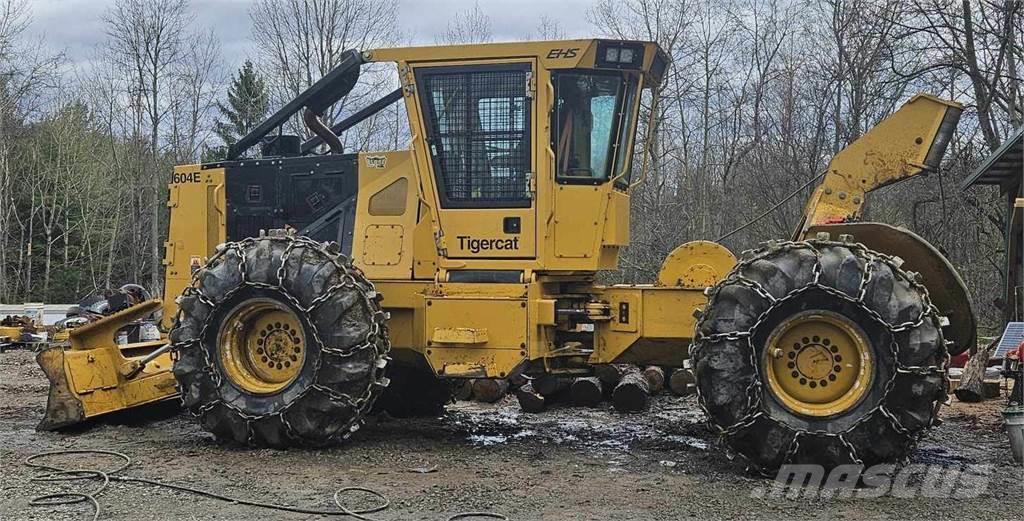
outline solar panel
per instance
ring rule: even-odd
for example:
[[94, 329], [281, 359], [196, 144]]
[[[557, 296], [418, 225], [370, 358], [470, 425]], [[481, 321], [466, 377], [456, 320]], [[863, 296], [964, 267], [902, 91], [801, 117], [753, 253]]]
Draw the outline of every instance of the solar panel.
[[1003, 358], [1009, 351], [1017, 348], [1024, 340], [1024, 322], [1008, 322], [995, 352], [992, 356], [994, 358]]

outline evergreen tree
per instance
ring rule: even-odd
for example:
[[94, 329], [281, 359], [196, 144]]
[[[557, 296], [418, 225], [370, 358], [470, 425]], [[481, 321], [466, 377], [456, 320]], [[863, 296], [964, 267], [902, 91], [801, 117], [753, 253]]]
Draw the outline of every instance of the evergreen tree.
[[220, 117], [215, 124], [214, 130], [226, 146], [230, 146], [258, 125], [266, 116], [269, 106], [269, 96], [265, 82], [256, 71], [251, 61], [247, 60], [232, 81], [227, 93], [227, 103], [217, 102], [217, 107], [220, 113]]

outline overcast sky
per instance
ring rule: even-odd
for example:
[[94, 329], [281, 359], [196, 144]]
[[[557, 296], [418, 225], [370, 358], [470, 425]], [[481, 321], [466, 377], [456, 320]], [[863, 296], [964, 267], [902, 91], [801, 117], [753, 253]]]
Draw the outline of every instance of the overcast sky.
[[[92, 54], [92, 48], [103, 38], [102, 13], [114, 0], [29, 0], [33, 20], [32, 32], [45, 38], [46, 45], [55, 51], [64, 51], [72, 63], [86, 61]], [[496, 41], [521, 39], [535, 31], [540, 16], [546, 16], [558, 22], [568, 37], [580, 37], [592, 35], [586, 14], [594, 0], [480, 0], [479, 6], [490, 17]], [[198, 25], [213, 28], [221, 41], [226, 64], [232, 68], [255, 54], [251, 46], [248, 10], [251, 0], [191, 0]], [[399, 24], [412, 41], [425, 44], [433, 43], [435, 35], [443, 32], [452, 14], [472, 8], [475, 0], [400, 0]]]

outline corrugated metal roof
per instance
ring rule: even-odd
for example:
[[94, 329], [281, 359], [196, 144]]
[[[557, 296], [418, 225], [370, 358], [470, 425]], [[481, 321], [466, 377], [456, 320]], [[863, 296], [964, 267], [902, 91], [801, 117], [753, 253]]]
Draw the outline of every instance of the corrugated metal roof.
[[961, 183], [961, 189], [966, 189], [975, 185], [1006, 185], [1015, 181], [1019, 183], [1024, 175], [1024, 126], [1022, 126], [994, 152], [982, 162], [977, 169]]

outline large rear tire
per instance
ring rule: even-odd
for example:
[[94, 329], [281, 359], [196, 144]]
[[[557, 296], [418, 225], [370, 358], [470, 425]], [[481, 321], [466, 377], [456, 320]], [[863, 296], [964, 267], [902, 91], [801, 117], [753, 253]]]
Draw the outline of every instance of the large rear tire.
[[254, 446], [325, 446], [345, 439], [355, 432], [387, 383], [384, 373], [389, 346], [384, 317], [372, 284], [333, 248], [301, 237], [273, 236], [225, 244], [194, 278], [179, 300], [179, 312], [170, 335], [176, 354], [173, 371], [179, 385], [184, 406], [197, 417], [204, 428], [223, 439]]
[[946, 400], [948, 356], [943, 339], [940, 320], [924, 286], [898, 266], [899, 260], [847, 242], [810, 241], [806, 242], [774, 242], [747, 254], [726, 278], [710, 291], [709, 301], [697, 327], [697, 334], [691, 348], [700, 403], [709, 421], [729, 447], [749, 462], [752, 468], [768, 476], [784, 464], [817, 464], [829, 469], [845, 464], [902, 463], [924, 432], [935, 422], [939, 406]]

